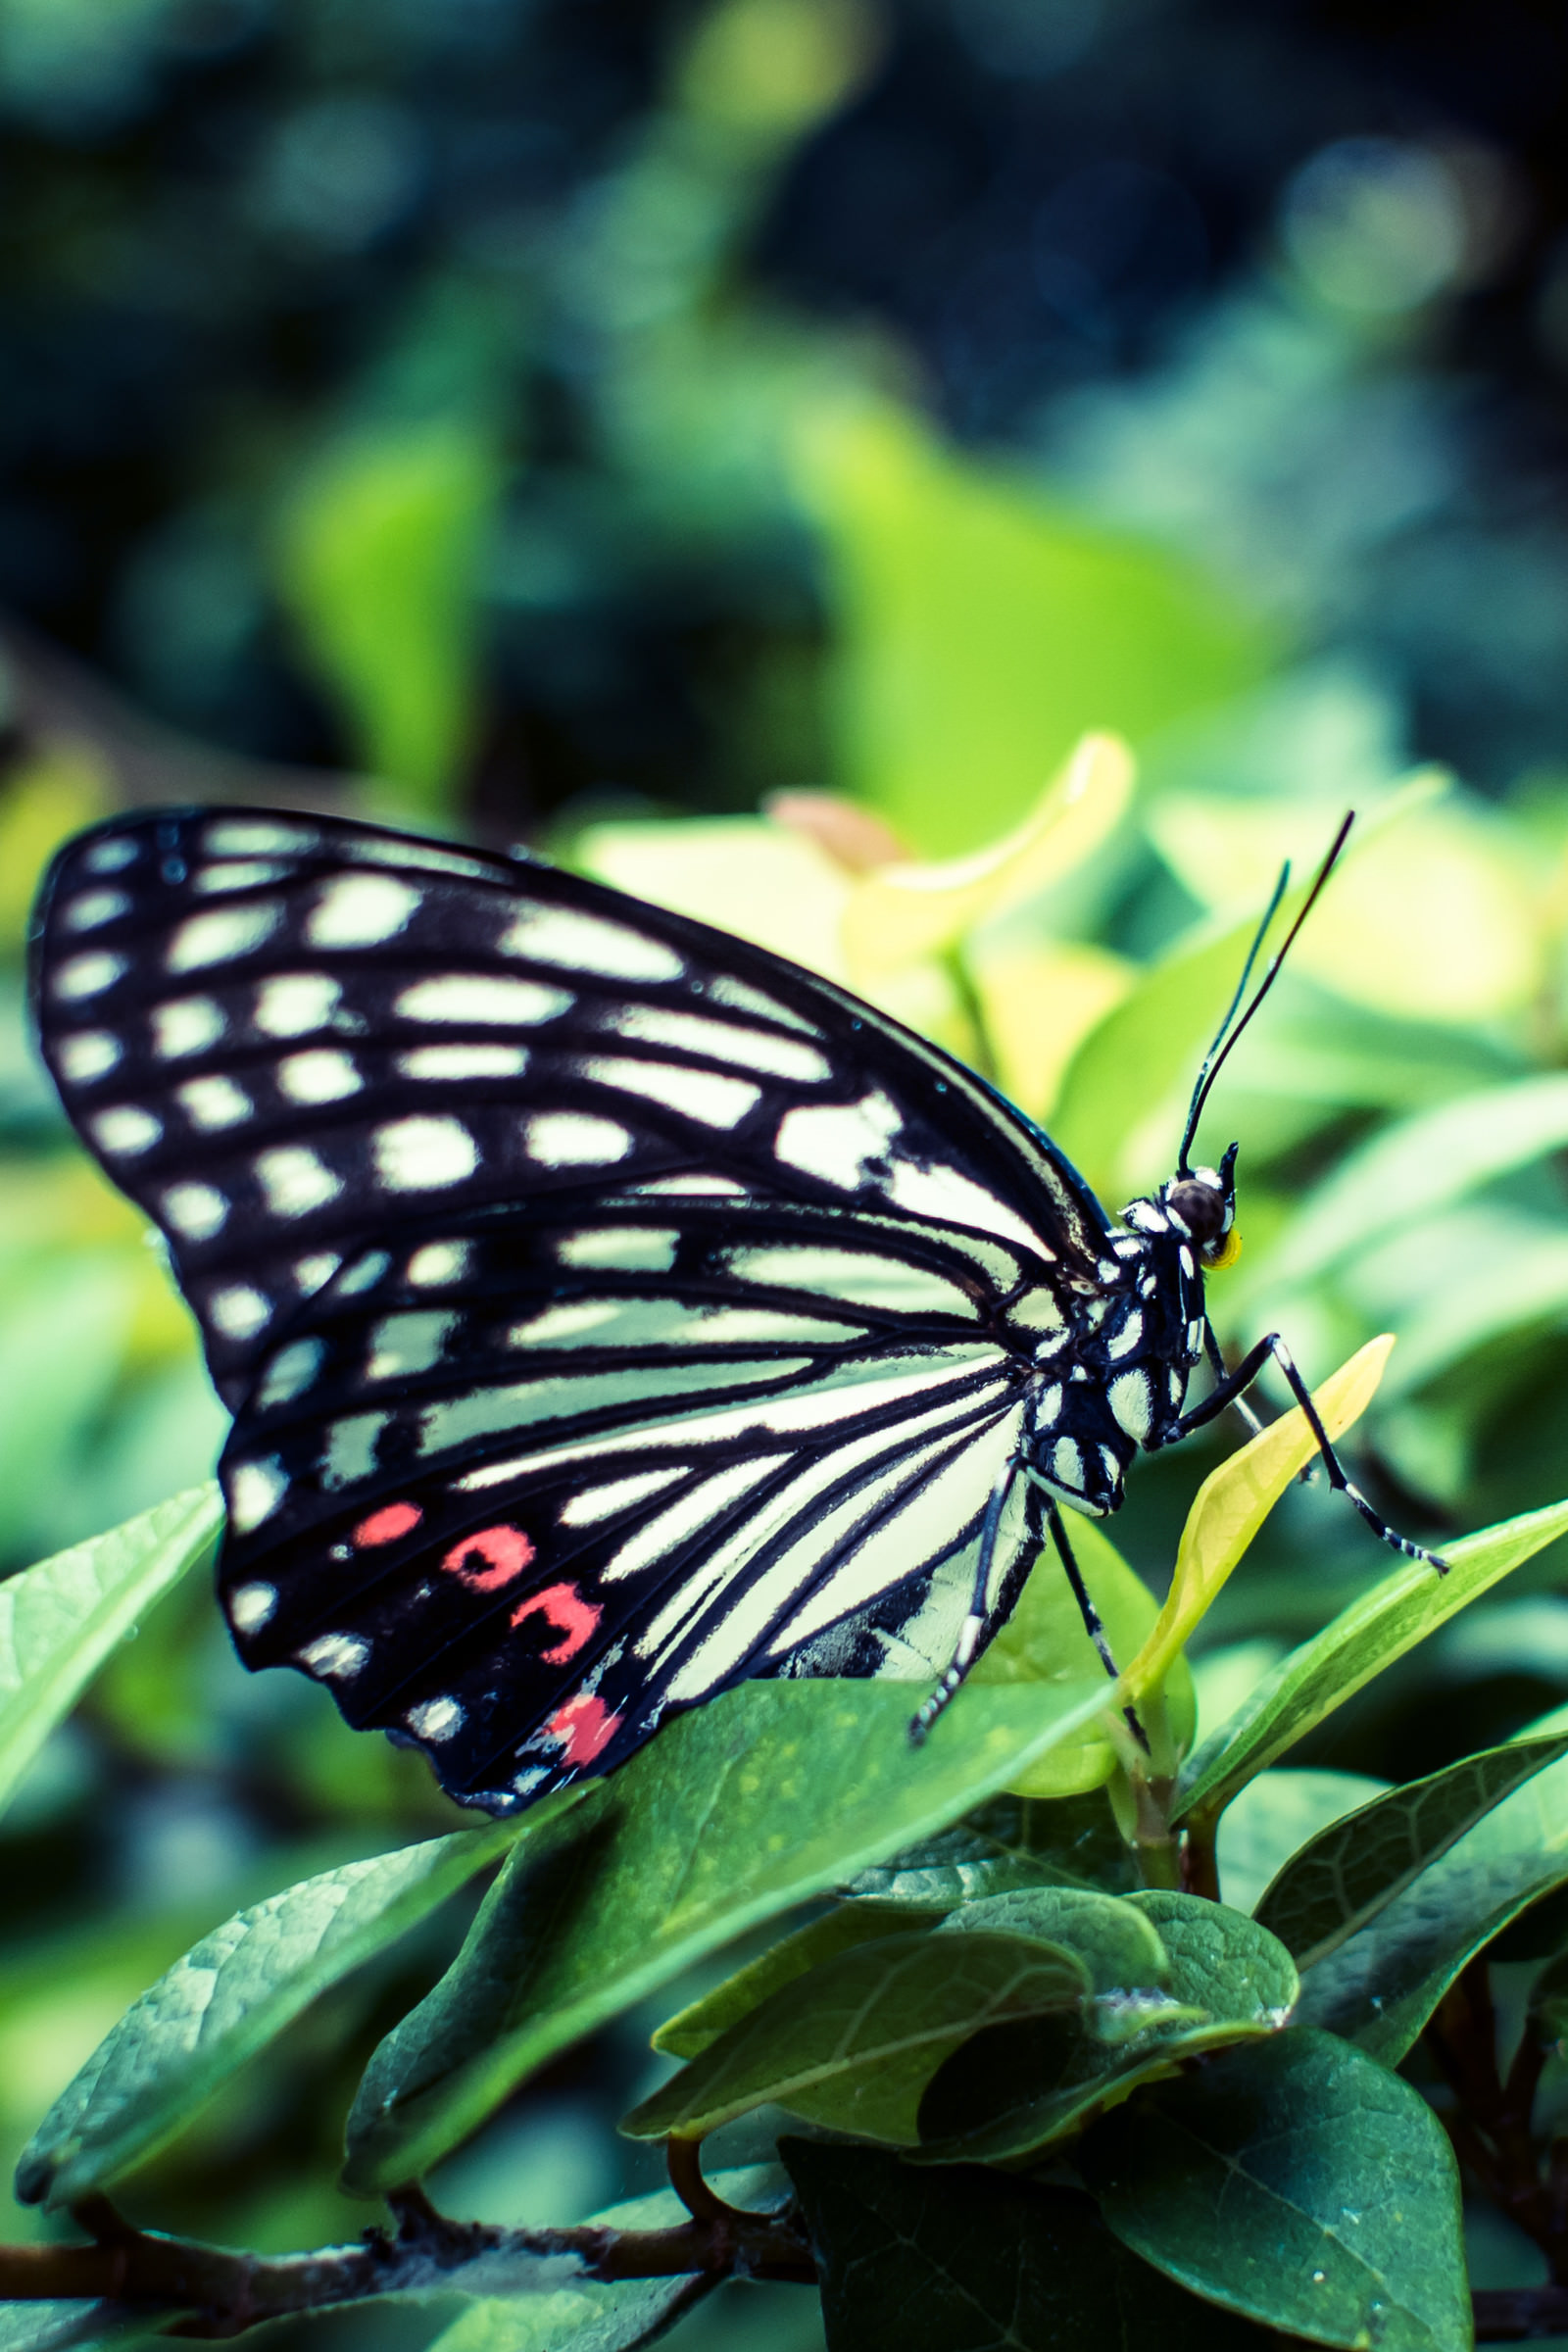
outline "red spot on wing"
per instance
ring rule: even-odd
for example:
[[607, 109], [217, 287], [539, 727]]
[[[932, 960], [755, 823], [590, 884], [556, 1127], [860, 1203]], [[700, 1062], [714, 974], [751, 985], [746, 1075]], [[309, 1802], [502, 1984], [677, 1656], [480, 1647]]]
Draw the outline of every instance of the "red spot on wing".
[[498, 1525], [465, 1537], [446, 1553], [441, 1567], [472, 1591], [484, 1592], [499, 1590], [522, 1573], [534, 1560], [535, 1548], [529, 1537], [512, 1525]]
[[362, 1521], [353, 1531], [351, 1540], [356, 1547], [373, 1546], [394, 1542], [413, 1531], [421, 1521], [423, 1514], [420, 1506], [405, 1501], [386, 1505]]
[[621, 1721], [618, 1714], [611, 1713], [596, 1694], [582, 1694], [565, 1703], [550, 1720], [546, 1727], [547, 1735], [563, 1742], [563, 1762], [573, 1765], [584, 1765], [595, 1760], [612, 1740]]
[[543, 1616], [562, 1630], [563, 1639], [539, 1654], [549, 1664], [565, 1663], [581, 1649], [599, 1624], [603, 1610], [584, 1599], [575, 1584], [561, 1583], [532, 1594], [514, 1611], [511, 1622], [514, 1629], [535, 1613]]

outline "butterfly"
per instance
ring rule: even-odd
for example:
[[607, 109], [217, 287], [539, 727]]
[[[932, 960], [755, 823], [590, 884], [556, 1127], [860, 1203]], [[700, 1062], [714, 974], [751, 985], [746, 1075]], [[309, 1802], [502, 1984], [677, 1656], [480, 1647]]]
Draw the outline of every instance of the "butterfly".
[[[665, 1719], [750, 1677], [882, 1675], [930, 1685], [911, 1730], [928, 1731], [1054, 1542], [1109, 1671], [1115, 1669], [1074, 1559], [1061, 1511], [1111, 1512], [1136, 1452], [1169, 1445], [1237, 1400], [1271, 1357], [1309, 1415], [1331, 1479], [1396, 1549], [1426, 1559], [1349, 1485], [1277, 1335], [1227, 1372], [1204, 1309], [1204, 1274], [1235, 1250], [1234, 1144], [1214, 1169], [1188, 1157], [1209, 1085], [1280, 965], [1237, 1017], [1282, 881], [1196, 1091], [1174, 1179], [1112, 1221], [1053, 1141], [960, 1062], [840, 988], [763, 950], [538, 860], [474, 853], [330, 816], [201, 808], [115, 818], [68, 844], [46, 879], [35, 919], [30, 975], [42, 1054], [88, 1149], [161, 1231], [233, 1426], [219, 1467], [228, 1510], [219, 1589], [244, 1662], [291, 1664], [330, 1687], [347, 1720], [422, 1747], [451, 1796], [500, 1814], [626, 1760]], [[1206, 1356], [1215, 1380], [1189, 1409], [1189, 1376]]]

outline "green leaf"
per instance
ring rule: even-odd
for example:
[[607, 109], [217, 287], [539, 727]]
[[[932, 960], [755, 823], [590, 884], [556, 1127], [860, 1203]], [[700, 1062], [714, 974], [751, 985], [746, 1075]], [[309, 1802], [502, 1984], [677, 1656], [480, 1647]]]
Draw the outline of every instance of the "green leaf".
[[943, 1937], [975, 1933], [1026, 1936], [1062, 1946], [1084, 1964], [1095, 1998], [1086, 2021], [1090, 2031], [1122, 2039], [1144, 2013], [1138, 1994], [1163, 1991], [1170, 1980], [1170, 1963], [1159, 1935], [1143, 1906], [1096, 1891], [1072, 1888], [1020, 1889], [971, 1903], [947, 1916], [936, 1933]]
[[842, 764], [852, 788], [881, 806], [925, 853], [962, 853], [1019, 818], [1055, 765], [1088, 728], [1111, 728], [1138, 738], [1186, 710], [1222, 700], [1261, 676], [1273, 654], [1265, 632], [1187, 566], [1161, 550], [1092, 527], [1046, 503], [1037, 486], [941, 449], [908, 414], [862, 405], [810, 417], [797, 442], [797, 482], [826, 541], [842, 652], [837, 696]]
[[71, 1475], [122, 1369], [125, 1347], [136, 1305], [138, 1268], [120, 1250], [82, 1250], [68, 1256], [50, 1254], [25, 1264], [8, 1287], [0, 1317], [0, 1556], [21, 1554], [38, 1522], [40, 1500]]
[[1098, 1789], [1070, 1799], [1047, 1802], [1007, 1793], [975, 1810], [961, 1824], [923, 1840], [859, 1874], [845, 1890], [856, 1898], [943, 1910], [1020, 1886], [1054, 1885], [1091, 1886], [1114, 1892], [1130, 1891], [1140, 1884], [1135, 1858], [1121, 1836], [1106, 1796]]
[[[1071, 1588], [1053, 1550], [1049, 1547], [1032, 1572], [1010, 1617], [975, 1666], [969, 1681], [976, 1686], [1067, 1683], [1088, 1679], [1102, 1668]], [[1082, 1520], [1072, 1530], [1073, 1550], [1117, 1662], [1125, 1669], [1145, 1645], [1161, 1612], [1152, 1594], [1095, 1523]], [[1030, 1770], [1016, 1790], [1021, 1795], [1055, 1800], [1083, 1793], [1108, 1783], [1117, 1767], [1117, 1752], [1102, 1725], [1096, 1722], [1078, 1739], [1060, 1743]], [[1191, 1744], [1197, 1718], [1195, 1687], [1185, 1659], [1172, 1662], [1161, 1690], [1166, 1709], [1164, 1731], [1178, 1756]]]
[[1367, 1775], [1287, 1767], [1264, 1772], [1241, 1790], [1220, 1821], [1217, 1849], [1220, 1891], [1231, 1907], [1255, 1915], [1258, 1899], [1292, 1857], [1322, 1831], [1388, 1790], [1390, 1784]]
[[933, 2078], [918, 2116], [925, 2153], [933, 2161], [1019, 2162], [1078, 2131], [1103, 2107], [1121, 2101], [1137, 2083], [1170, 2071], [1175, 2062], [1245, 2038], [1277, 2034], [1290, 2015], [1298, 1993], [1298, 1974], [1284, 1946], [1257, 1924], [1225, 1906], [1186, 1894], [1151, 1890], [1126, 1899], [1156, 1932], [1166, 1957], [1162, 1999], [1134, 1986], [1126, 2013], [1118, 2022], [1113, 2005], [1105, 2003], [1093, 2031], [1056, 2019], [997, 2027], [973, 2038]]
[[429, 809], [440, 809], [461, 766], [474, 723], [478, 655], [477, 597], [483, 541], [503, 482], [489, 434], [471, 422], [450, 417], [382, 424], [340, 442], [316, 464], [285, 514], [279, 545], [279, 581], [312, 661], [349, 722], [356, 757], [371, 772], [401, 785]]
[[8, 1799], [24, 1771], [100, 1665], [142, 1614], [215, 1550], [224, 1512], [216, 1484], [179, 1494], [100, 1537], [52, 1557], [0, 1584], [0, 1805]]
[[1420, 1564], [1396, 1568], [1262, 1678], [1240, 1708], [1201, 1743], [1181, 1774], [1177, 1819], [1213, 1821], [1239, 1789], [1392, 1662], [1568, 1529], [1568, 1501], [1535, 1511], [1460, 1540], [1447, 1547], [1448, 1573], [1442, 1577]]
[[930, 1925], [930, 1914], [917, 1907], [861, 1903], [839, 1905], [783, 1939], [655, 2030], [651, 2045], [661, 2052], [683, 2059], [698, 2057], [727, 2029], [759, 2007], [762, 2001], [825, 1960], [864, 1942]]
[[[1255, 931], [1258, 916], [1251, 912], [1242, 923], [1218, 926], [1209, 921], [1158, 960], [1088, 1035], [1069, 1066], [1052, 1113], [1052, 1133], [1102, 1199], [1120, 1200], [1167, 1174], [1175, 1137], [1180, 1133], [1180, 1104], [1191, 1091], [1194, 1072], [1233, 991]], [[1281, 910], [1282, 922], [1304, 903], [1304, 886], [1290, 894]]]
[[1568, 1145], [1568, 1075], [1553, 1072], [1481, 1090], [1420, 1112], [1383, 1132], [1340, 1163], [1293, 1220], [1281, 1244], [1267, 1253], [1246, 1284], [1248, 1294], [1266, 1283], [1270, 1294], [1306, 1285], [1396, 1225], [1403, 1226]]
[[1364, 2352], [1469, 2352], [1474, 2333], [1461, 2246], [1459, 2182], [1447, 2137], [1431, 2108], [1409, 2084], [1332, 2035], [1297, 2027], [1269, 2041], [1224, 2053], [1179, 2082], [1162, 2085], [1099, 2124], [1080, 2148], [1080, 2164], [1110, 2228], [1129, 2246], [1194, 2291], [1286, 2333]]
[[175, 2310], [161, 2312], [154, 2308], [127, 2309], [124, 2305], [106, 2302], [43, 2300], [0, 2306], [0, 2352], [108, 2352], [108, 2348], [149, 2343], [162, 2329], [161, 2324], [176, 2316]]
[[1285, 1943], [1304, 1973], [1317, 1965], [1392, 1902], [1515, 1789], [1568, 1751], [1568, 1735], [1511, 1743], [1483, 1752], [1419, 1781], [1396, 1788], [1325, 1829], [1290, 1860], [1256, 1905], [1255, 1917]]
[[1022, 1936], [976, 1934], [950, 1939], [919, 1934], [885, 1937], [834, 1956], [771, 1996], [623, 2120], [620, 2129], [630, 2136], [699, 2138], [758, 2105], [775, 2103], [808, 2121], [895, 2145], [915, 2144], [920, 2092], [936, 2067], [973, 2034], [999, 2022], [1078, 2009], [1092, 1987], [1088, 1968], [1062, 1948]]
[[1075, 1731], [1104, 1704], [1104, 1679], [1088, 1688], [965, 1690], [921, 1748], [908, 1741], [909, 1686], [841, 1681], [753, 1682], [680, 1717], [563, 1820], [527, 1822], [454, 1968], [373, 2056], [350, 2118], [347, 2183], [365, 2193], [419, 2176], [558, 2050], [655, 1990], [690, 1962], [848, 1878], [910, 1839], [932, 1836]]
[[1118, 2243], [1080, 2194], [970, 2168], [914, 2170], [881, 2151], [787, 2137], [779, 2145], [804, 2207], [818, 2265], [829, 2352], [1265, 2352], [1270, 2339], [1245, 2322], [1184, 2292]]
[[1300, 2018], [1353, 2039], [1388, 2065], [1396, 2065], [1410, 2047], [1446, 1990], [1470, 1958], [1536, 1898], [1568, 1882], [1568, 1760], [1540, 1769], [1361, 1927], [1303, 1974]]
[[323, 1990], [404, 1933], [505, 1848], [516, 1835], [515, 1824], [506, 1823], [447, 1837], [327, 1871], [240, 1913], [204, 1938], [135, 2002], [54, 2104], [19, 2162], [16, 2188], [20, 2200], [67, 2207], [107, 2186], [177, 2136], [208, 2099]]
[[[426, 2352], [628, 2352], [657, 2338], [718, 2285], [717, 2278], [687, 2276], [612, 2282], [579, 2279], [565, 2285], [476, 2299], [426, 2348]], [[709, 2182], [724, 2201], [756, 2211], [770, 2210], [787, 2200], [787, 2184], [778, 2168], [768, 2165], [712, 2174]], [[689, 2216], [672, 2192], [659, 2191], [593, 2214], [587, 2226], [618, 2230], [650, 2230], [680, 2225]]]

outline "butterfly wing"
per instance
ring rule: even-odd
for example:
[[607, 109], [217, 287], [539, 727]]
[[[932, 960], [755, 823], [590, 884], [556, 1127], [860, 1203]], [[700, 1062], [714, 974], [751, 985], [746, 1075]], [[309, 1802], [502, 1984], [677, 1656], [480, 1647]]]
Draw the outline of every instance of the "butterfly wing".
[[[334, 1683], [353, 1720], [393, 1724], [429, 1744], [448, 1786], [490, 1803], [617, 1760], [667, 1705], [813, 1657], [884, 1672], [941, 1563], [958, 1561], [1011, 1436], [1015, 1365], [1096, 1273], [1103, 1212], [1050, 1142], [953, 1059], [829, 984], [751, 946], [544, 864], [466, 853], [340, 820], [235, 810], [117, 819], [65, 851], [41, 899], [33, 966], [42, 1049], [73, 1119], [115, 1178], [162, 1228], [236, 1429], [224, 1464], [232, 1520], [222, 1578], [246, 1654], [288, 1656]], [[467, 1736], [432, 1737], [449, 1699]], [[429, 1282], [444, 1250], [467, 1271]]]

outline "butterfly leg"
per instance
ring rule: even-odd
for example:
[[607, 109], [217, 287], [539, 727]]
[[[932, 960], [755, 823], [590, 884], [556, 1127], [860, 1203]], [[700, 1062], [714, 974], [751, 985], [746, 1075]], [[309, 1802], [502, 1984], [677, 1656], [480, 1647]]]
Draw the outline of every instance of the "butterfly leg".
[[987, 1606], [992, 1565], [1002, 1515], [1013, 1482], [1022, 1466], [1019, 1455], [1010, 1455], [993, 1486], [982, 1523], [974, 1585], [969, 1611], [960, 1628], [954, 1657], [937, 1688], [916, 1712], [908, 1725], [910, 1741], [919, 1745], [957, 1691], [987, 1641], [1010, 1611], [1030, 1563], [1022, 1562], [1011, 1591], [1000, 1594], [996, 1609]]
[[1257, 1343], [1234, 1371], [1224, 1376], [1200, 1402], [1182, 1415], [1175, 1428], [1175, 1437], [1184, 1437], [1217, 1416], [1224, 1408], [1237, 1400], [1272, 1358], [1283, 1374], [1312, 1432], [1330, 1487], [1344, 1494], [1378, 1537], [1400, 1555], [1424, 1562], [1442, 1574], [1447, 1572], [1446, 1559], [1402, 1537], [1389, 1526], [1345, 1472], [1304, 1382], [1280, 1335], [1271, 1333]]
[[[1108, 1675], [1114, 1680], [1119, 1674], [1101, 1617], [1073, 1553], [1059, 1507], [1053, 1496], [1046, 1494], [1045, 1510], [1054, 1544], [1090, 1638]], [[1122, 1710], [1130, 1730], [1146, 1753], [1150, 1752], [1150, 1740], [1133, 1707], [1129, 1704]]]
[[[1216, 1382], [1221, 1384], [1228, 1379], [1229, 1373], [1211, 1323], [1205, 1313], [1203, 1320], [1204, 1351]], [[1258, 1435], [1266, 1425], [1250, 1401], [1239, 1395], [1229, 1399], [1252, 1436]], [[1309, 1465], [1303, 1477], [1308, 1476], [1313, 1465]]]

